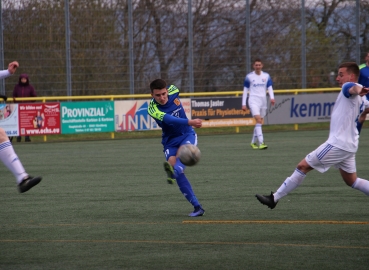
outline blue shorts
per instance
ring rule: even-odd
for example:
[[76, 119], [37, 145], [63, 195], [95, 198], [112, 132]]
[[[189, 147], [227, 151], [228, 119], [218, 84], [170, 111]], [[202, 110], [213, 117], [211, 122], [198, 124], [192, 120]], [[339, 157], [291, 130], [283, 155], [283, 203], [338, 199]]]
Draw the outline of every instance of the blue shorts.
[[197, 135], [194, 131], [194, 133], [186, 134], [172, 138], [168, 139], [164, 145], [163, 143], [164, 148], [163, 150], [166, 160], [167, 160], [172, 156], [176, 156], [178, 150], [180, 146], [186, 144], [190, 144], [197, 145]]

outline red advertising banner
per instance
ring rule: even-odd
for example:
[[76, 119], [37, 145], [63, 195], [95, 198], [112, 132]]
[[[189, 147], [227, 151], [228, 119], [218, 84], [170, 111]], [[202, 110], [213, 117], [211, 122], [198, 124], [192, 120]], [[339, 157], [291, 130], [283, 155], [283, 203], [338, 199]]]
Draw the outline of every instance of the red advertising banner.
[[60, 103], [55, 102], [53, 103], [22, 103], [18, 105], [19, 113], [19, 132], [20, 136], [44, 135], [53, 134], [60, 134], [61, 129], [60, 126]]

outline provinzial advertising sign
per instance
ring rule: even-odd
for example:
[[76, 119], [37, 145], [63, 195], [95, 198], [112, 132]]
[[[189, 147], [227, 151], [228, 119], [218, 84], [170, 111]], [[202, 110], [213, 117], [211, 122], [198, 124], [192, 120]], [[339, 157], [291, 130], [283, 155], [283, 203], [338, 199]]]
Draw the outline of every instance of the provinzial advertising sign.
[[231, 97], [229, 98], [199, 98], [191, 100], [191, 118], [193, 119], [197, 118], [204, 119], [202, 127], [216, 127], [233, 126], [254, 125], [255, 121], [248, 109], [245, 111], [242, 110], [242, 101], [241, 97]]
[[24, 103], [18, 104], [19, 122], [19, 134], [22, 136], [42, 135], [55, 134], [60, 134], [60, 103], [54, 102], [49, 103]]
[[66, 134], [100, 132], [114, 132], [114, 101], [93, 101], [91, 102], [61, 102], [61, 122], [62, 134]]

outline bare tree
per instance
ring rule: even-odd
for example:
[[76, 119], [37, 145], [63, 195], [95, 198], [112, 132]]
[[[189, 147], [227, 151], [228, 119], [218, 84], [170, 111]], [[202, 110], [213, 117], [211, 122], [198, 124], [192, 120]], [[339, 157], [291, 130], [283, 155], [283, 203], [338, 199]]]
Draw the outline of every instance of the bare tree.
[[[271, 74], [276, 89], [293, 89], [302, 87], [302, 71], [301, 50], [304, 45], [306, 55], [307, 83], [308, 87], [329, 87], [333, 85], [328, 75], [343, 61], [355, 59], [355, 2], [348, 0], [306, 0], [306, 44], [301, 44], [301, 0], [249, 0], [251, 29], [246, 29], [246, 0], [192, 0], [194, 54], [193, 69], [196, 92], [210, 91], [241, 90], [246, 70], [246, 33], [251, 39], [251, 57], [263, 59], [264, 69]], [[130, 58], [128, 14], [128, 0], [69, 0], [72, 77], [72, 95], [130, 94], [129, 68]], [[17, 59], [21, 64], [20, 73], [28, 73], [39, 95], [66, 95], [66, 65], [64, 1], [56, 0], [2, 0], [5, 62]], [[189, 91], [188, 16], [188, 0], [133, 0], [133, 44], [135, 93], [148, 93], [148, 85], [151, 80], [160, 77], [178, 85], [182, 91]], [[369, 20], [365, 14], [369, 13], [369, 1], [361, 1], [360, 47], [363, 53], [369, 51]], [[18, 77], [14, 76], [6, 81], [6, 92], [10, 95]]]

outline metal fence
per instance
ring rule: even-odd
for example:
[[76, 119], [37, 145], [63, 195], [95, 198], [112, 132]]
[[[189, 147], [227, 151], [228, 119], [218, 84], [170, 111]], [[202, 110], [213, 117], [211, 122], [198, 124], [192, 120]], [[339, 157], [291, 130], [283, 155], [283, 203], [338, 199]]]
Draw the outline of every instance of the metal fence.
[[0, 65], [6, 66], [9, 61], [18, 60], [21, 66], [16, 75], [6, 80], [0, 91], [10, 96], [20, 73], [27, 73], [39, 96], [104, 95], [135, 94], [148, 93], [150, 81], [159, 77], [177, 85], [184, 92], [242, 91], [244, 76], [251, 70], [251, 61], [256, 58], [262, 59], [265, 71], [271, 74], [275, 89], [288, 89], [334, 87], [336, 67], [343, 61], [361, 62], [365, 53], [369, 50], [369, 1], [349, 0], [227, 0], [83, 0], [1, 0], [1, 6]]

